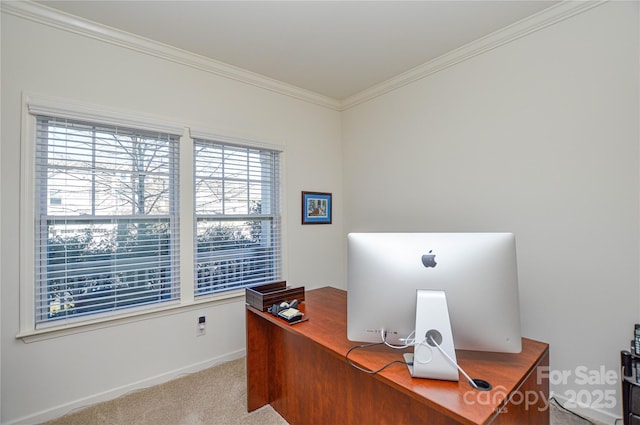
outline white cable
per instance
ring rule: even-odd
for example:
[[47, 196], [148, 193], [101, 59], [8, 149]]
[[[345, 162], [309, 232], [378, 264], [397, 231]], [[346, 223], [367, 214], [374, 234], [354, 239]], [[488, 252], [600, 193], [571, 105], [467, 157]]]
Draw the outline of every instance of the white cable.
[[429, 338], [442, 354], [465, 376], [471, 386], [476, 389], [479, 389], [477, 385], [469, 375], [448, 355], [444, 349], [442, 349], [440, 345], [434, 340], [433, 336], [429, 335]]
[[[419, 343], [414, 345], [414, 363], [417, 362], [421, 364], [430, 364], [433, 359], [433, 351], [430, 345], [426, 344], [426, 339]], [[429, 349], [429, 354], [430, 356], [428, 360], [422, 360], [422, 356], [418, 355], [418, 351], [421, 347], [425, 347]]]
[[[426, 338], [416, 344], [415, 335], [415, 329], [405, 338], [401, 338], [400, 341], [404, 341], [406, 345], [395, 345], [386, 341], [386, 332], [383, 327], [380, 332], [382, 342], [387, 346], [394, 349], [403, 349], [411, 347], [411, 346], [416, 347], [420, 345], [425, 345]], [[432, 341], [434, 346], [460, 371], [474, 389], [480, 389], [473, 379], [459, 366], [457, 362], [452, 359], [440, 345], [435, 340], [431, 334], [427, 337]], [[422, 364], [430, 363], [431, 359], [427, 362], [419, 362]], [[426, 347], [430, 348], [429, 343]]]
[[386, 331], [382, 327], [380, 335], [381, 333], [382, 342], [387, 346], [393, 349], [403, 349], [408, 348], [415, 345], [415, 340], [413, 337], [415, 331], [413, 331], [405, 338], [401, 338], [400, 341], [404, 341], [406, 345], [396, 345], [389, 343], [386, 339]]

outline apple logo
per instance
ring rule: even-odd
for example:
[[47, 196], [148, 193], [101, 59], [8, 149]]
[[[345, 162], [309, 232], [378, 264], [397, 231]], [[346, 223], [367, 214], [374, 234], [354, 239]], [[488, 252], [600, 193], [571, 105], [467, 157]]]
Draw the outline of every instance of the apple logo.
[[435, 260], [435, 254], [432, 254], [432, 250], [430, 250], [428, 254], [424, 254], [421, 259], [424, 266], [428, 268], [432, 267], [431, 268], [436, 266], [437, 264]]

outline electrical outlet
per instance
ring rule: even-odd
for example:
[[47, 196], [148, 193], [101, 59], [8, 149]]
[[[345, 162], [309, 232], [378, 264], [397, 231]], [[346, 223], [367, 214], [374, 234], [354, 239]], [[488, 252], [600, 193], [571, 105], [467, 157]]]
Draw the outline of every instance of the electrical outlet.
[[198, 319], [197, 332], [197, 336], [201, 336], [206, 334], [206, 317], [204, 316], [200, 316]]

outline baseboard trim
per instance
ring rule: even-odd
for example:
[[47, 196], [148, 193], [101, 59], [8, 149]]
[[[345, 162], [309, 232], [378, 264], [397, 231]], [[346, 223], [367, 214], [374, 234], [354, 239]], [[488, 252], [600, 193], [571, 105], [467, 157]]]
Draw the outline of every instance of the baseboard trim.
[[555, 393], [551, 392], [550, 398], [554, 398], [564, 406], [573, 406], [570, 408], [566, 408], [570, 411], [587, 418], [601, 422], [608, 425], [616, 425], [620, 423], [615, 421], [621, 421], [622, 418], [606, 411], [578, 404], [573, 400]]
[[208, 368], [241, 358], [246, 356], [246, 349], [241, 349], [227, 354], [189, 365], [141, 380], [119, 387], [85, 397], [26, 416], [8, 422], [3, 425], [33, 425], [42, 423], [91, 406], [100, 403], [112, 400], [121, 396], [138, 391], [176, 379], [180, 377], [201, 371]]

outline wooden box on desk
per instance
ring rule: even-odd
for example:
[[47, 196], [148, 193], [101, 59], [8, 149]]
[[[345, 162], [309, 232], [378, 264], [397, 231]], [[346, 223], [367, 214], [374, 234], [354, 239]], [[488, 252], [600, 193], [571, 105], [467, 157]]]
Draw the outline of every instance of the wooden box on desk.
[[304, 301], [305, 293], [305, 287], [287, 288], [286, 281], [281, 281], [272, 283], [258, 286], [250, 288], [246, 288], [246, 303], [255, 308], [261, 311], [266, 311], [274, 304], [278, 304], [284, 301], [291, 301], [296, 298], [299, 302]]

